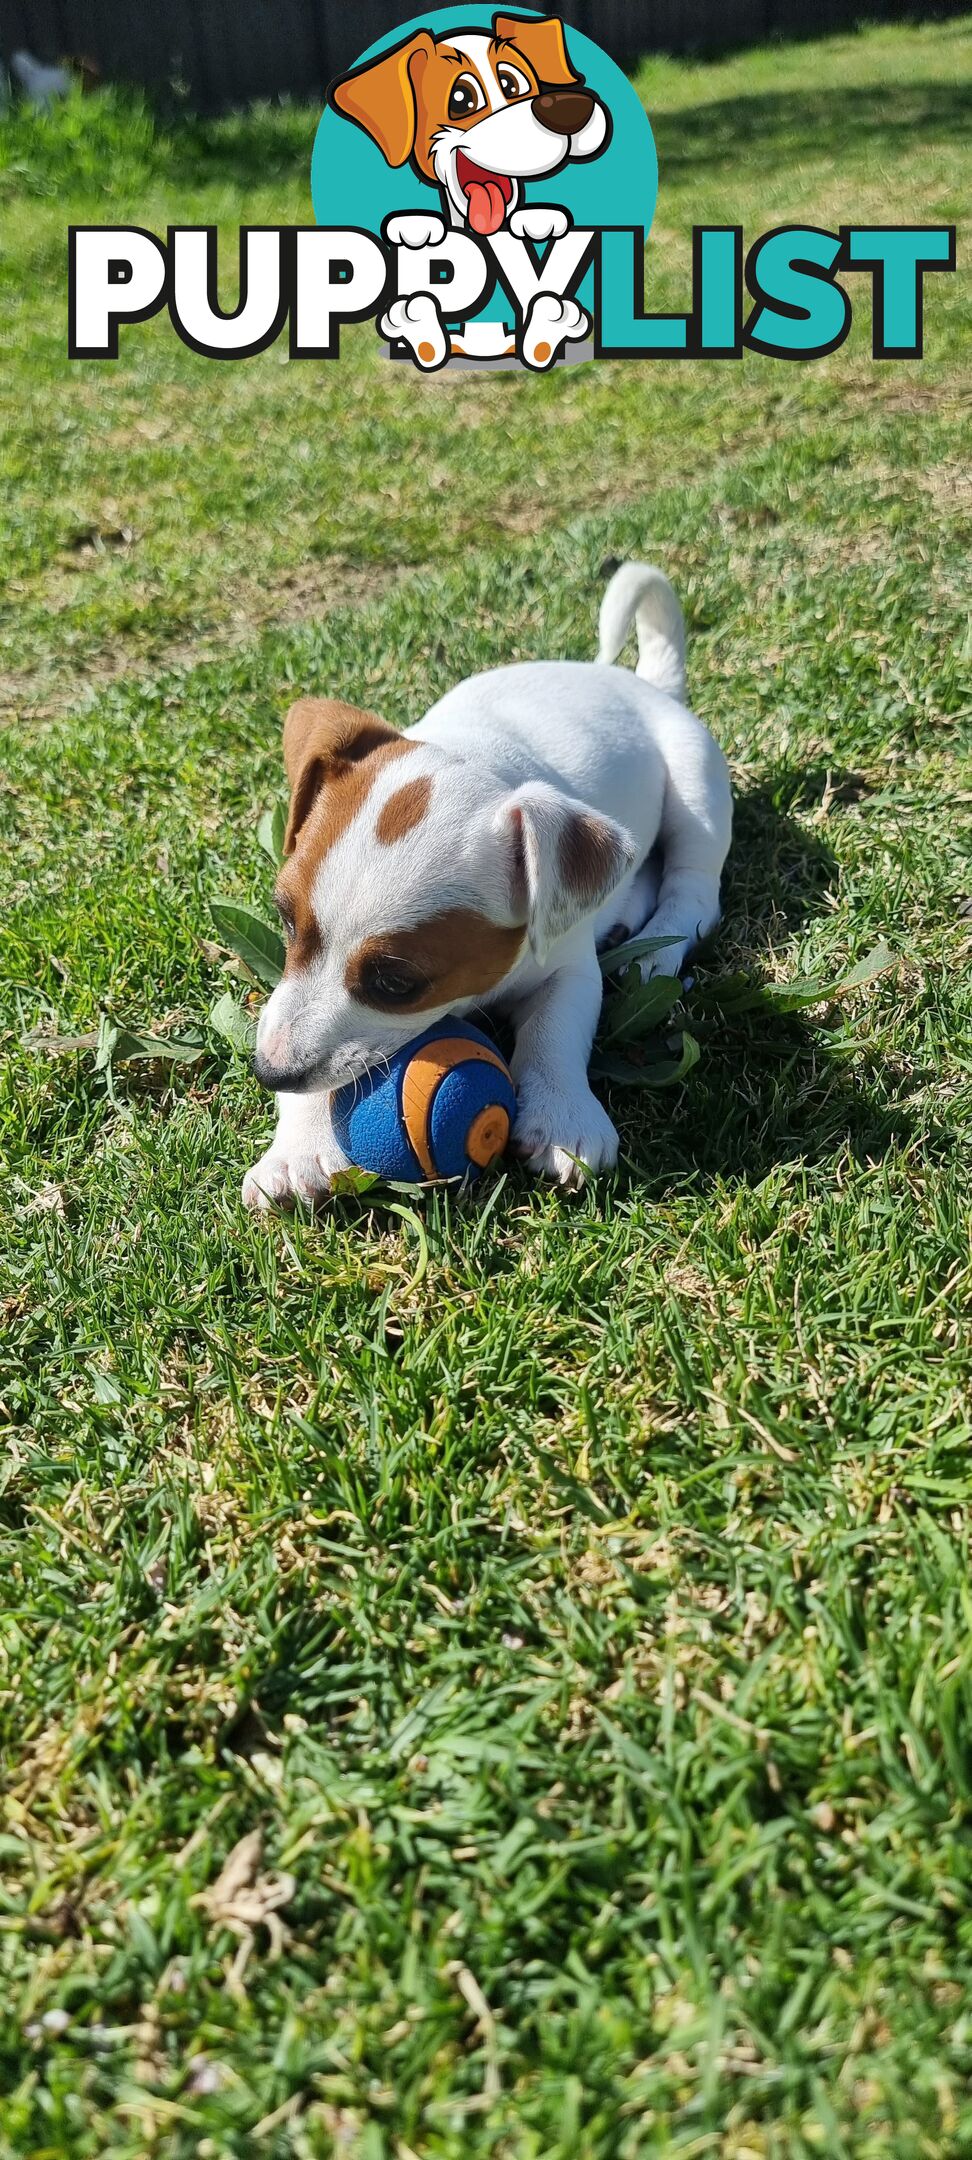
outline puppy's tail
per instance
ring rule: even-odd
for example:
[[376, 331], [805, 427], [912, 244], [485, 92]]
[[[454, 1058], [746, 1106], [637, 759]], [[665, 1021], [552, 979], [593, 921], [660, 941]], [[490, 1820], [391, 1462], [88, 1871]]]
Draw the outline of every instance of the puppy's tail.
[[681, 607], [669, 580], [655, 567], [638, 563], [623, 564], [611, 578], [600, 608], [598, 662], [610, 665], [616, 661], [634, 624], [636, 628], [638, 648], [637, 676], [682, 702], [685, 698], [685, 627]]

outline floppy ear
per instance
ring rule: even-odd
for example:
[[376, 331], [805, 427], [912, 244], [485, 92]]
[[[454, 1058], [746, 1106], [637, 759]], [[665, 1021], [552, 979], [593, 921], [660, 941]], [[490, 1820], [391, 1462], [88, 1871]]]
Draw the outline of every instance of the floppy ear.
[[588, 916], [594, 914], [637, 862], [638, 846], [627, 829], [546, 783], [530, 783], [506, 797], [498, 816], [510, 850], [513, 911], [526, 921], [531, 951], [542, 965], [551, 943]]
[[541, 85], [566, 85], [581, 80], [568, 60], [562, 21], [556, 17], [539, 20], [526, 20], [504, 15], [496, 15], [493, 20], [494, 38], [507, 40], [517, 47], [531, 65]]
[[284, 843], [284, 854], [292, 853], [300, 832], [323, 786], [388, 742], [401, 743], [401, 735], [374, 714], [336, 700], [305, 698], [291, 706], [284, 721], [283, 740], [285, 770], [292, 791]]
[[408, 161], [415, 146], [417, 123], [417, 92], [428, 61], [434, 52], [434, 41], [428, 31], [422, 29], [401, 45], [332, 84], [327, 95], [333, 106], [372, 137], [390, 166], [398, 168]]

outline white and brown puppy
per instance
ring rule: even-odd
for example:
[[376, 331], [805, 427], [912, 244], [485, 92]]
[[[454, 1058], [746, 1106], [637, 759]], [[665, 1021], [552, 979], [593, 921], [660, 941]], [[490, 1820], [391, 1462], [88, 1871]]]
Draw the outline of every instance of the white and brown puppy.
[[607, 111], [570, 64], [560, 18], [527, 20], [497, 13], [490, 34], [477, 29], [437, 38], [423, 28], [335, 83], [328, 94], [333, 107], [367, 131], [393, 169], [410, 163], [419, 176], [440, 188], [449, 221], [488, 236], [498, 231], [517, 204], [523, 181], [552, 176], [570, 160], [598, 156], [611, 135]]
[[[256, 1057], [257, 1076], [280, 1094], [278, 1129], [271, 1147], [244, 1179], [244, 1198], [251, 1207], [322, 1195], [346, 1162], [330, 1128], [328, 1092], [375, 1066], [440, 1015], [499, 1009], [512, 1019], [518, 1112], [512, 1142], [533, 1170], [569, 1185], [616, 1162], [618, 1135], [587, 1082], [587, 1063], [602, 998], [597, 945], [640, 932], [670, 941], [644, 968], [676, 971], [693, 943], [718, 921], [720, 875], [731, 837], [731, 793], [725, 760], [707, 729], [684, 705], [684, 629], [677, 598], [660, 571], [632, 563], [616, 573], [602, 604], [599, 663], [541, 662], [500, 668], [460, 683], [403, 735], [369, 713], [329, 700], [302, 699], [286, 716], [283, 751], [292, 792], [284, 862], [275, 895], [287, 936], [286, 972], [260, 1017]], [[640, 655], [636, 674], [613, 665], [635, 621]]]

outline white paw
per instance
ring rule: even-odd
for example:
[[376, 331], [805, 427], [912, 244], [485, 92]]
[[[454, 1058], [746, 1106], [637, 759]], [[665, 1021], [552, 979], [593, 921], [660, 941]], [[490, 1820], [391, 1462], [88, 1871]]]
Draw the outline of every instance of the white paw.
[[244, 1206], [261, 1213], [275, 1207], [288, 1207], [298, 1198], [312, 1205], [326, 1196], [330, 1189], [330, 1177], [320, 1155], [296, 1152], [292, 1154], [281, 1153], [272, 1148], [247, 1172], [243, 1182], [242, 1197]]
[[420, 293], [396, 299], [380, 319], [379, 327], [382, 334], [390, 340], [401, 339], [407, 344], [417, 364], [424, 369], [432, 369], [441, 365], [447, 354], [447, 340], [438, 306], [432, 295]]
[[[653, 952], [643, 955], [638, 963], [641, 979], [646, 983], [656, 975], [673, 976], [679, 975], [690, 948], [687, 941], [676, 938], [670, 943], [666, 943]], [[642, 934], [649, 937], [652, 933], [649, 925]]]
[[578, 1189], [584, 1184], [586, 1174], [612, 1169], [618, 1158], [618, 1135], [608, 1115], [586, 1084], [572, 1092], [557, 1092], [530, 1074], [518, 1086], [518, 1112], [512, 1135], [513, 1148], [530, 1170], [561, 1185]]
[[393, 246], [401, 245], [414, 250], [440, 245], [445, 237], [445, 223], [440, 216], [428, 212], [396, 213], [387, 219], [384, 229], [385, 238]]
[[565, 342], [587, 336], [591, 326], [590, 317], [575, 301], [546, 293], [538, 293], [532, 302], [525, 322], [522, 340], [522, 357], [525, 364], [539, 371], [552, 367]]
[[563, 237], [570, 228], [571, 221], [568, 213], [561, 206], [534, 204], [525, 206], [512, 212], [508, 221], [509, 230], [515, 237], [538, 243]]

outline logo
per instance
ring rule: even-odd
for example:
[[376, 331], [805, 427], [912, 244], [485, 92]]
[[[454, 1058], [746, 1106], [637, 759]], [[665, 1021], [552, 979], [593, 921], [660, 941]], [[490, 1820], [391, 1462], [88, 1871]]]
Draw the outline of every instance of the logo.
[[313, 148], [310, 178], [315, 226], [242, 228], [239, 240], [239, 304], [228, 312], [217, 301], [217, 229], [170, 226], [165, 241], [140, 227], [76, 227], [69, 234], [69, 355], [77, 359], [116, 359], [121, 324], [137, 324], [166, 307], [178, 337], [208, 358], [243, 358], [263, 350], [287, 329], [292, 359], [336, 360], [342, 325], [371, 319], [391, 358], [432, 374], [446, 367], [534, 372], [589, 358], [740, 360], [748, 349], [788, 361], [817, 358], [840, 347], [852, 327], [852, 297], [843, 279], [861, 272], [871, 282], [873, 356], [880, 360], [922, 356], [924, 274], [955, 267], [955, 227], [788, 224], [746, 243], [742, 226], [694, 226], [684, 313], [651, 313], [645, 287], [659, 172], [650, 120], [629, 80], [592, 39], [555, 16], [463, 4], [430, 10], [377, 41], [331, 88]]
[[379, 43], [331, 87], [312, 160], [312, 194], [319, 221], [326, 226], [330, 205], [350, 195], [366, 227], [396, 252], [395, 290], [377, 323], [392, 352], [428, 373], [450, 364], [515, 364], [543, 372], [563, 358], [589, 357], [595, 348], [597, 234], [610, 227], [628, 227], [643, 251], [654, 208], [658, 168], [650, 122], [630, 83], [595, 43], [559, 20], [460, 5], [437, 11]]

